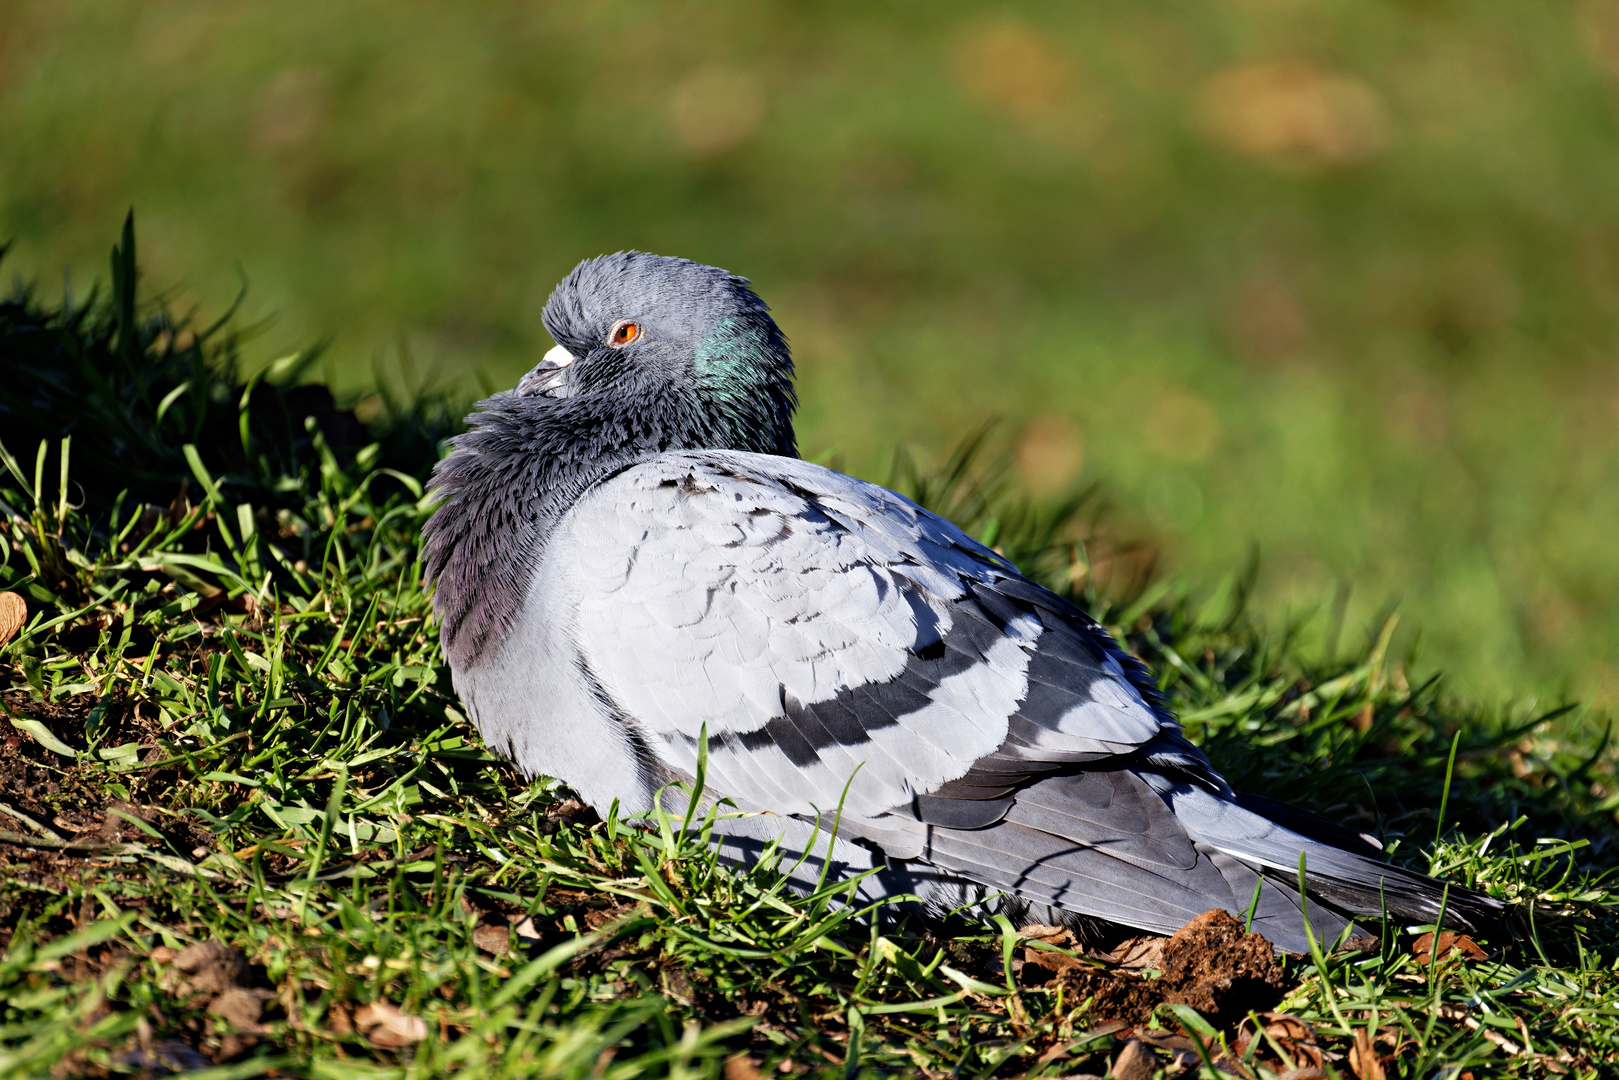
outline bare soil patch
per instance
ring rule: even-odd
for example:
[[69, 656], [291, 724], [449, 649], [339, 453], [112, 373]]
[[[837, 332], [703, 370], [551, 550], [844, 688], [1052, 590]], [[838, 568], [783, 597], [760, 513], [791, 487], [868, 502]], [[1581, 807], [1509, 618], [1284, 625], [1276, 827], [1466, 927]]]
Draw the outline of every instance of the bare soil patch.
[[[1161, 1004], [1184, 1004], [1196, 1009], [1219, 1028], [1229, 1026], [1252, 1010], [1265, 1011], [1279, 1001], [1286, 987], [1283, 969], [1271, 944], [1258, 933], [1245, 933], [1241, 922], [1223, 909], [1214, 909], [1198, 917], [1169, 938], [1131, 938], [1104, 956], [1079, 958], [1033, 948], [1025, 950], [1020, 976], [1025, 985], [1061, 985], [1072, 1000], [1092, 999], [1092, 1018], [1097, 1021], [1117, 1020], [1146, 1025]], [[1065, 931], [1053, 931], [1041, 938], [1048, 944], [1063, 946]]]

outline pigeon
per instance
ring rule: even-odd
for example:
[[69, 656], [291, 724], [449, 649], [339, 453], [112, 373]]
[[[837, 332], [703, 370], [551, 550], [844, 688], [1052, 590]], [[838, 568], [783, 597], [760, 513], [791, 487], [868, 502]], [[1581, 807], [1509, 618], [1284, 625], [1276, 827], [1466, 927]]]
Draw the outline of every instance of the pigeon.
[[683, 806], [703, 764], [702, 806], [721, 805], [712, 834], [722, 857], [740, 865], [778, 855], [797, 886], [849, 878], [852, 898], [910, 903], [934, 913], [968, 908], [1079, 928], [1114, 925], [1167, 935], [1215, 907], [1244, 919], [1277, 948], [1295, 952], [1354, 932], [1356, 915], [1481, 928], [1503, 908], [1495, 899], [1382, 862], [1375, 842], [1337, 823], [1277, 801], [1234, 792], [1172, 716], [1149, 671], [1079, 607], [1019, 573], [1005, 558], [900, 494], [796, 457], [794, 371], [786, 339], [747, 279], [692, 261], [632, 251], [581, 261], [551, 294], [541, 318], [556, 344], [512, 389], [480, 402], [432, 478], [438, 505], [424, 528], [423, 561], [455, 690], [486, 742], [529, 774], [558, 778], [598, 812]]

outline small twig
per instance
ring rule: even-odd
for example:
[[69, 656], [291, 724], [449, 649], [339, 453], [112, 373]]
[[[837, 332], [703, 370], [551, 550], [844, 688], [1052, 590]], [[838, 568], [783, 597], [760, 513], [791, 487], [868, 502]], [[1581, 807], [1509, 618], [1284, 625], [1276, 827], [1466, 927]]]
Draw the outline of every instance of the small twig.
[[125, 844], [91, 841], [69, 841], [53, 836], [32, 836], [0, 829], [0, 841], [21, 846], [67, 850], [76, 850], [121, 853]]
[[53, 843], [46, 846], [55, 846], [64, 845], [68, 843], [64, 837], [37, 821], [6, 804], [0, 802], [0, 813], [4, 813], [20, 821]]
[[1441, 1017], [1448, 1020], [1458, 1020], [1471, 1029], [1478, 1032], [1512, 1056], [1519, 1056], [1525, 1052], [1523, 1048], [1493, 1029], [1485, 1027], [1466, 1010], [1453, 1006], [1441, 1005], [1438, 1010]]

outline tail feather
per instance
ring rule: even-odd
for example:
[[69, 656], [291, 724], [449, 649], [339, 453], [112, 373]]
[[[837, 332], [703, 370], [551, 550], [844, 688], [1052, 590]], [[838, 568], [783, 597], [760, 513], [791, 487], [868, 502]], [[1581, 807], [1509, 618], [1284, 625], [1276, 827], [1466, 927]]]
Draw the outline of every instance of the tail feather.
[[[1201, 844], [1198, 849], [1208, 851], [1210, 860], [1223, 874], [1239, 906], [1233, 913], [1242, 919], [1247, 916], [1249, 906], [1253, 905], [1252, 931], [1262, 935], [1276, 947], [1288, 952], [1300, 953], [1309, 951], [1309, 940], [1304, 931], [1306, 910], [1310, 929], [1317, 942], [1328, 948], [1347, 930], [1354, 934], [1353, 922], [1342, 913], [1321, 903], [1319, 897], [1307, 897], [1307, 908], [1302, 908], [1297, 886], [1290, 888], [1234, 857]], [[1253, 902], [1256, 883], [1259, 889], [1257, 904]]]
[[[1315, 940], [1329, 945], [1346, 931], [1354, 934], [1353, 918], [1391, 916], [1409, 922], [1438, 922], [1443, 908], [1446, 924], [1477, 931], [1498, 921], [1504, 906], [1487, 896], [1382, 862], [1367, 854], [1377, 848], [1343, 827], [1275, 801], [1238, 796], [1237, 800], [1145, 770], [1112, 770], [1050, 776], [1017, 791], [1003, 819], [986, 827], [962, 829], [932, 823], [922, 861], [1027, 902], [1168, 934], [1209, 908], [1223, 908], [1242, 918], [1253, 908], [1253, 928], [1285, 951], [1307, 951], [1306, 919]], [[1302, 856], [1307, 897], [1301, 902], [1297, 880]]]
[[1237, 791], [1234, 798], [1238, 805], [1306, 837], [1338, 849], [1379, 861], [1383, 856], [1381, 844], [1369, 837], [1319, 815], [1278, 800]]
[[1153, 871], [1106, 851], [1011, 821], [980, 830], [933, 829], [925, 860], [941, 869], [1036, 904], [1091, 915], [1161, 933], [1171, 933], [1211, 907], [1229, 907], [1233, 901], [1222, 876], [1202, 857], [1195, 868]]
[[1170, 782], [1148, 776], [1192, 838], [1240, 860], [1260, 866], [1268, 878], [1295, 882], [1302, 854], [1307, 891], [1323, 901], [1352, 914], [1375, 916], [1384, 913], [1412, 922], [1437, 922], [1443, 909], [1447, 922], [1472, 930], [1482, 929], [1499, 919], [1505, 906], [1488, 896], [1324, 843], [1295, 832], [1265, 815], [1191, 785]]

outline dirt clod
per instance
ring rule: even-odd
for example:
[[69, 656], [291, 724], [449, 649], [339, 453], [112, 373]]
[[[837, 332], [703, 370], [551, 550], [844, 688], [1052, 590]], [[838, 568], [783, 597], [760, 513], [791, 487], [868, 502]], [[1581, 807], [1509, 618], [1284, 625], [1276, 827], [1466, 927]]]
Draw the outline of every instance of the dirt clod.
[[241, 953], [218, 942], [206, 941], [188, 946], [175, 957], [173, 967], [185, 975], [187, 984], [193, 994], [219, 994], [234, 987], [247, 985], [248, 962]]
[[511, 928], [503, 924], [497, 925], [483, 922], [475, 928], [472, 935], [475, 946], [479, 949], [494, 956], [500, 956], [511, 952], [510, 942]]
[[576, 798], [568, 797], [551, 804], [545, 811], [550, 831], [554, 832], [558, 824], [565, 823], [587, 827], [598, 822], [599, 818], [591, 807]]
[[1131, 939], [1101, 958], [1106, 966], [1095, 965], [1057, 953], [1025, 951], [1023, 982], [1034, 984], [1056, 979], [1074, 1000], [1091, 999], [1092, 1020], [1121, 1020], [1145, 1025], [1161, 1003], [1184, 1004], [1196, 1009], [1218, 1027], [1224, 1027], [1253, 1010], [1264, 1010], [1280, 999], [1284, 983], [1282, 969], [1269, 942], [1257, 934], [1244, 934], [1241, 922], [1223, 909], [1214, 909], [1198, 917], [1168, 939]]
[[1279, 999], [1284, 985], [1283, 970], [1270, 943], [1258, 934], [1244, 932], [1242, 923], [1224, 909], [1214, 909], [1198, 917], [1171, 937], [1163, 948], [1161, 982], [1166, 988], [1165, 1001], [1193, 1007], [1220, 1027], [1254, 1009], [1265, 1007]]
[[239, 1032], [258, 1033], [261, 1029], [259, 1021], [263, 1013], [265, 991], [257, 991], [239, 987], [231, 987], [218, 994], [207, 1006], [207, 1012], [224, 1020]]

